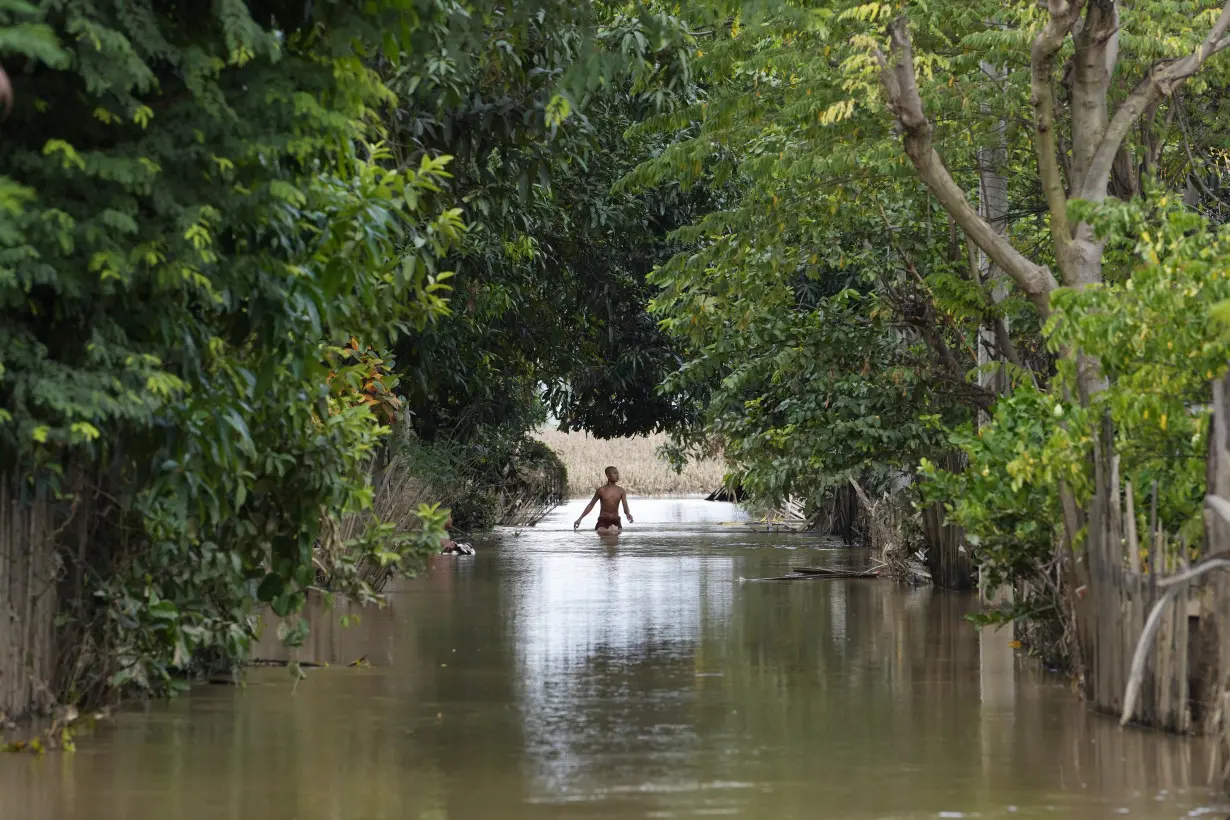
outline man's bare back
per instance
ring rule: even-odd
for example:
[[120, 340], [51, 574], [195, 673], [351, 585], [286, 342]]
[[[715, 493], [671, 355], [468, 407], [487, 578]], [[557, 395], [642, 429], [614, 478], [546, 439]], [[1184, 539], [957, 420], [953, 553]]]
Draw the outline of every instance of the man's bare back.
[[580, 523], [596, 504], [600, 502], [600, 512], [595, 529], [600, 534], [617, 534], [622, 531], [622, 524], [619, 515], [619, 506], [622, 502], [624, 512], [630, 523], [634, 522], [628, 507], [626, 490], [618, 485], [619, 475], [617, 468], [608, 467], [606, 471], [608, 483], [596, 489], [594, 496], [574, 524], [574, 529], [579, 528]]

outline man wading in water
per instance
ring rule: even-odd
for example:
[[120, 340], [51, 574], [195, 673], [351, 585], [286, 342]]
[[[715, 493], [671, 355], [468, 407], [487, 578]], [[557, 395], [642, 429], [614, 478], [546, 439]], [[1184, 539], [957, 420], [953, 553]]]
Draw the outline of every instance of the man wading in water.
[[595, 529], [599, 535], [618, 535], [623, 530], [618, 510], [621, 501], [628, 520], [632, 524], [633, 519], [628, 508], [627, 494], [624, 488], [618, 486], [619, 472], [614, 466], [608, 466], [605, 471], [608, 480], [607, 484], [597, 489], [594, 496], [574, 525], [574, 530], [579, 528], [581, 522], [597, 503], [601, 500], [601, 508]]

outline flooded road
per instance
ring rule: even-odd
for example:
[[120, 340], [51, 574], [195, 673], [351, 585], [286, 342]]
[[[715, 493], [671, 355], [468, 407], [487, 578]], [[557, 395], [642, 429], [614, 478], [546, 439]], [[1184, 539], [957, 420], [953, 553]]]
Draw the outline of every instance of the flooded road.
[[[802, 535], [753, 533], [720, 523], [739, 517], [734, 506], [696, 501], [631, 500], [636, 523], [612, 547], [587, 530], [571, 531], [582, 502], [570, 504], [535, 528], [479, 540], [477, 557], [440, 559], [424, 577], [399, 585], [388, 609], [363, 613], [358, 626], [320, 625], [301, 658], [334, 666], [312, 670], [295, 690], [285, 669], [253, 669], [244, 687], [204, 685], [177, 701], [131, 710], [80, 741], [74, 755], [0, 756], [0, 818], [7, 820], [343, 820], [512, 818], [838, 818], [1035, 817], [1058, 818], [1229, 816], [1205, 787], [1205, 751], [1191, 742], [1118, 728], [1112, 720], [1089, 715], [1065, 685], [1014, 656], [1007, 633], [978, 633], [962, 618], [975, 604], [966, 596], [866, 580], [743, 583], [740, 579], [780, 575], [793, 566], [849, 563], [859, 556]], [[371, 666], [346, 668], [363, 656]]]

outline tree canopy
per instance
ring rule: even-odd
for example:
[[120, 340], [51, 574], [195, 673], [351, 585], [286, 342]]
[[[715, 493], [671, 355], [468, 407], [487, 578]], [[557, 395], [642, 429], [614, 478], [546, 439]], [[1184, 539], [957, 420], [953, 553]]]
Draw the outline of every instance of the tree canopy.
[[89, 694], [111, 684], [170, 685], [175, 671], [242, 656], [257, 603], [290, 617], [313, 586], [369, 597], [366, 568], [404, 562], [436, 546], [446, 514], [426, 505], [411, 535], [375, 519], [354, 539], [338, 522], [371, 517], [374, 464], [388, 459], [391, 426], [424, 447], [467, 448], [484, 471], [500, 474], [527, 433], [548, 419], [604, 438], [670, 430], [675, 457], [721, 449], [736, 482], [756, 499], [820, 501], [851, 478], [944, 510], [965, 531], [974, 561], [996, 582], [1034, 581], [1026, 612], [1075, 612], [1073, 577], [1052, 583], [1086, 537], [1095, 499], [1110, 497], [1094, 466], [1110, 447], [1124, 477], [1158, 489], [1157, 518], [1179, 545], [1199, 538], [1209, 382], [1228, 360], [1218, 315], [1226, 298], [1225, 80], [1230, 7], [1200, 0], [969, 3], [731, 0], [687, 4], [446, 3], [429, 0], [0, 2], [0, 105], [12, 108], [0, 131], [0, 455], [31, 501], [48, 502], [77, 527], [73, 549], [57, 541], [71, 595], [61, 619], [78, 648], [60, 691]]
[[[675, 136], [668, 147], [622, 179], [620, 191], [675, 184], [729, 191], [722, 204], [674, 236], [688, 247], [652, 275], [662, 291], [653, 308], [686, 348], [686, 361], [666, 386], [711, 398], [688, 439], [720, 438], [735, 477], [755, 494], [812, 498], [856, 475], [864, 480], [921, 473], [919, 503], [937, 501], [966, 532], [976, 562], [993, 581], [1031, 580], [1044, 599], [1020, 603], [1025, 611], [1077, 614], [1078, 574], [1047, 584], [1098, 531], [1086, 528], [1091, 503], [1122, 490], [1096, 481], [1097, 447], [1109, 447], [1125, 480], [1160, 488], [1159, 519], [1178, 544], [1199, 540], [1209, 382], [1225, 365], [1227, 351], [1212, 307], [1224, 298], [1219, 173], [1222, 151], [1204, 131], [1221, 118], [1230, 9], [1215, 2], [819, 3], [692, 3], [673, 41], [688, 53], [691, 85], [632, 131]], [[955, 450], [969, 466], [953, 474], [935, 467]]]
[[688, 221], [697, 199], [679, 194], [613, 194], [610, 186], [654, 146], [624, 143], [623, 131], [655, 106], [649, 84], [673, 88], [686, 77], [659, 41], [670, 15], [548, 0], [514, 6], [429, 0], [220, 2], [209, 4], [132, 0], [115, 3], [0, 0], [1, 103], [12, 109], [0, 135], [0, 458], [19, 481], [25, 502], [56, 510], [55, 551], [66, 567], [60, 621], [68, 658], [54, 686], [61, 697], [94, 698], [109, 687], [135, 685], [165, 691], [178, 672], [242, 658], [260, 604], [287, 618], [288, 640], [303, 638], [294, 616], [311, 588], [370, 598], [371, 566], [403, 565], [439, 544], [446, 512], [424, 505], [413, 528], [372, 519], [373, 477], [390, 458], [390, 427], [428, 444], [476, 449], [470, 461], [497, 478], [525, 435], [553, 411], [563, 425], [609, 436], [660, 430], [683, 413], [656, 385], [679, 361], [676, 345], [645, 312], [654, 289], [644, 275], [671, 252], [668, 231]]

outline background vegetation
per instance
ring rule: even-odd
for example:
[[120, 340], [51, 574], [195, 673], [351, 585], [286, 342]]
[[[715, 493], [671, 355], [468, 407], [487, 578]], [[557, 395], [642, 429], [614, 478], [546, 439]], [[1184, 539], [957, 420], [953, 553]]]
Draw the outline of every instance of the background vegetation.
[[[1066, 648], [1082, 619], [1082, 550], [1115, 539], [1098, 514], [1121, 499], [1118, 475], [1157, 492], [1147, 515], [1178, 552], [1200, 543], [1210, 383], [1230, 354], [1216, 319], [1228, 292], [1224, 131], [1229, 8], [1197, 0], [1010, 2], [632, 3], [245, 0], [0, 3], [0, 55], [12, 83], [12, 114], [0, 127], [0, 458], [18, 510], [39, 510], [46, 527], [8, 539], [12, 549], [49, 558], [59, 661], [40, 698], [92, 700], [126, 688], [165, 693], [183, 673], [242, 660], [258, 605], [285, 616], [288, 641], [303, 637], [296, 613], [310, 587], [370, 598], [373, 578], [436, 547], [447, 512], [416, 500], [440, 497], [469, 528], [509, 515], [508, 491], [555, 462], [529, 436], [549, 418], [599, 439], [665, 433], [673, 465], [699, 459], [709, 490], [720, 451], [731, 481], [760, 503], [796, 498], [815, 516], [846, 521], [851, 479], [913, 511], [922, 546], [966, 551], [985, 578], [1021, 591], [1008, 617], [1046, 621]], [[639, 493], [690, 485], [635, 474], [639, 460], [588, 449], [587, 455], [619, 465]], [[598, 471], [578, 461], [572, 479], [588, 488]], [[416, 474], [420, 491], [385, 493]]]
[[924, 542], [931, 551], [965, 545], [986, 581], [1016, 588], [1016, 605], [1002, 617], [1050, 620], [1063, 648], [1098, 634], [1081, 596], [1089, 586], [1086, 544], [1119, 543], [1102, 510], [1123, 508], [1121, 479], [1158, 490], [1155, 512], [1136, 506], [1140, 532], [1155, 523], [1181, 551], [1200, 543], [1210, 381], [1225, 368], [1228, 350], [1214, 320], [1214, 306], [1226, 298], [1220, 146], [1208, 130], [1223, 107], [1230, 9], [1213, 2], [821, 3], [690, 3], [678, 43], [688, 50], [691, 82], [669, 109], [636, 125], [631, 133], [673, 135], [670, 145], [620, 181], [617, 191], [681, 187], [723, 191], [719, 205], [673, 236], [688, 248], [654, 271], [654, 312], [685, 349], [684, 362], [666, 381], [668, 391], [706, 398], [698, 422], [675, 430], [678, 454], [718, 437], [743, 488], [758, 498], [797, 496], [818, 510], [852, 478], [959, 526], [958, 540]]
[[[54, 680], [36, 676], [21, 617], [4, 636], [27, 677], [7, 711], [60, 701], [93, 701], [131, 688], [159, 694], [181, 686], [182, 674], [242, 661], [260, 605], [286, 618], [284, 638], [300, 641], [305, 625], [294, 617], [312, 586], [366, 600], [384, 567], [412, 565], [438, 543], [447, 513], [431, 505], [372, 508], [393, 464], [411, 458], [458, 477], [449, 499], [473, 527], [491, 523], [490, 499], [526, 471], [513, 462], [536, 446], [525, 437], [553, 402], [573, 423], [597, 409], [607, 434], [654, 428], [670, 406], [652, 393], [668, 344], [642, 311], [647, 287], [639, 277], [662, 242], [633, 196], [608, 197], [607, 183], [631, 157], [604, 149], [639, 102], [610, 86], [590, 86], [613, 116], [601, 126], [569, 110], [555, 89], [601, 79], [617, 64], [580, 65], [599, 35], [595, 8], [548, 2], [517, 7], [391, 0], [376, 2], [20, 2], [0, 1], [0, 57], [13, 81], [12, 114], [0, 130], [0, 453], [16, 497], [5, 526], [14, 556], [54, 570], [35, 585], [56, 621]], [[637, 368], [608, 369], [606, 351], [619, 349]], [[536, 385], [565, 381], [545, 402]], [[25, 531], [25, 508], [48, 525]], [[635, 42], [619, 64], [637, 66]]]
[[581, 433], [570, 433], [543, 428], [534, 435], [557, 453], [567, 469], [569, 498], [591, 498], [596, 487], [605, 483], [604, 470], [609, 465], [617, 466], [621, 474], [621, 484], [634, 496], [691, 495], [707, 495], [723, 485], [727, 465], [721, 458], [709, 458], [690, 461], [678, 472], [670, 462], [659, 455], [659, 450], [668, 443], [667, 435], [662, 433], [639, 437], [603, 440]]

